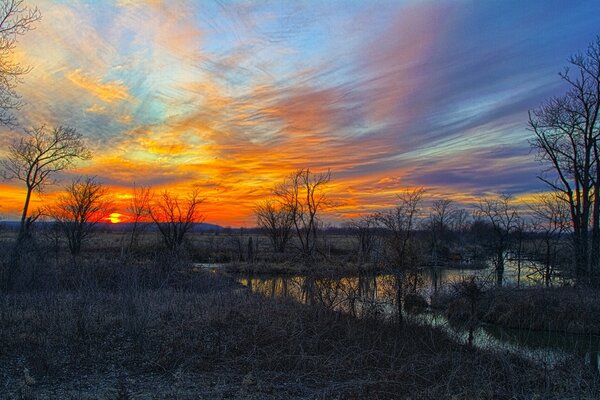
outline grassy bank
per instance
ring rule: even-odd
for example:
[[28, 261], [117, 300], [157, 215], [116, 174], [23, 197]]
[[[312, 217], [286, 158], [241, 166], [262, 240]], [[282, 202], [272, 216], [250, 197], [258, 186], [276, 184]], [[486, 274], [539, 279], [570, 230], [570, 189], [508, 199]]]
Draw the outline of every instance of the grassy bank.
[[[132, 295], [100, 293], [57, 294], [52, 297], [25, 295], [4, 297], [2, 304], [2, 373], [7, 395], [23, 395], [33, 398], [60, 394], [87, 397], [114, 398], [119, 390], [148, 398], [153, 393], [159, 398], [193, 398], [202, 393], [238, 398], [439, 398], [454, 396], [458, 398], [510, 398], [514, 396], [530, 397], [536, 394], [558, 398], [582, 396], [592, 398], [600, 393], [585, 370], [557, 369], [549, 372], [549, 380], [540, 380], [544, 371], [520, 359], [500, 354], [478, 353], [453, 343], [440, 333], [429, 329], [410, 326], [399, 332], [395, 327], [370, 321], [357, 321], [341, 315], [288, 303], [273, 302], [246, 295], [175, 293], [171, 291], [149, 291]], [[102, 383], [101, 387], [89, 386], [88, 378]], [[224, 374], [217, 380], [215, 373]]]
[[530, 398], [538, 395], [544, 398], [596, 398], [600, 393], [597, 377], [583, 366], [545, 370], [522, 359], [504, 354], [485, 353], [454, 343], [442, 333], [427, 327], [407, 325], [401, 330], [395, 324], [374, 320], [359, 320], [318, 307], [310, 307], [287, 301], [267, 299], [222, 284], [220, 290], [210, 290], [206, 287], [167, 288], [106, 291], [85, 289], [29, 293], [5, 293], [0, 298], [0, 353], [1, 398], [9, 398], [136, 398], [254, 398], [258, 399], [303, 398], [375, 399], [394, 398]]
[[[483, 292], [477, 300], [475, 309], [477, 321], [500, 325], [505, 327], [538, 331], [553, 331], [567, 333], [600, 335], [600, 295], [597, 290], [581, 287], [557, 287], [553, 288], [497, 288]], [[451, 320], [466, 320], [471, 318], [471, 300], [459, 294], [455, 294], [450, 297], [439, 299], [436, 306], [445, 309], [448, 316]]]
[[141, 256], [123, 258], [112, 252], [88, 252], [76, 258], [57, 253], [55, 258], [45, 248], [33, 246], [18, 254], [7, 248], [3, 254], [0, 272], [3, 283], [10, 281], [0, 295], [0, 398], [15, 399], [71, 398], [78, 399], [392, 399], [428, 399], [451, 398], [461, 399], [560, 398], [599, 398], [600, 383], [592, 370], [577, 359], [549, 369], [513, 355], [483, 351], [456, 343], [439, 330], [407, 323], [400, 328], [393, 319], [376, 317], [359, 319], [326, 308], [323, 304], [303, 305], [288, 299], [263, 298], [217, 273], [194, 268], [190, 258], [164, 254], [157, 250]]

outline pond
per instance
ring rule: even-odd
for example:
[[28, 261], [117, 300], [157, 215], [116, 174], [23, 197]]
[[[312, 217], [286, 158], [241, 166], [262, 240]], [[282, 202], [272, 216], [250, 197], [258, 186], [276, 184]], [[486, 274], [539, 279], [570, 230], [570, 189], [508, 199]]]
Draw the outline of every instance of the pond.
[[[374, 315], [385, 318], [393, 316], [395, 311], [396, 285], [395, 277], [390, 275], [364, 274], [359, 276], [328, 278], [314, 278], [303, 276], [281, 276], [249, 275], [237, 277], [238, 282], [255, 292], [270, 297], [290, 297], [307, 304], [321, 304], [331, 309], [339, 310], [360, 317]], [[545, 365], [551, 365], [565, 360], [572, 355], [583, 358], [588, 365], [597, 370], [600, 368], [600, 336], [567, 334], [555, 332], [508, 329], [497, 326], [483, 325], [474, 330], [473, 345], [477, 347], [519, 354]], [[452, 284], [474, 276], [484, 285], [493, 285], [495, 281], [495, 273], [492, 268], [476, 269], [455, 269], [431, 268], [407, 277], [404, 283], [429, 301], [434, 293], [452, 290]], [[429, 311], [407, 315], [415, 322], [441, 328], [457, 341], [467, 343], [468, 329], [452, 324], [441, 314]], [[537, 267], [530, 264], [521, 265], [520, 286], [531, 286], [540, 285], [543, 280], [536, 273]], [[516, 286], [517, 282], [516, 264], [509, 262], [506, 267], [504, 282], [508, 286]]]

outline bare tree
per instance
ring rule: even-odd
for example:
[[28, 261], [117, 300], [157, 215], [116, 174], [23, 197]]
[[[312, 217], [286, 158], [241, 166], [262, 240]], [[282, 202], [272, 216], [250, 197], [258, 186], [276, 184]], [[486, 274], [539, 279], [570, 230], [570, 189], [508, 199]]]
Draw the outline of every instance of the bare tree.
[[[600, 36], [589, 45], [585, 54], [575, 54], [569, 60], [573, 73], [567, 68], [560, 75], [569, 88], [565, 95], [549, 99], [537, 109], [529, 112], [529, 127], [536, 134], [530, 145], [538, 152], [539, 159], [549, 167], [543, 172], [551, 172], [551, 176], [545, 175], [539, 178], [560, 194], [560, 198], [568, 204], [573, 232], [573, 239], [576, 269], [579, 279], [595, 283], [600, 283], [600, 127]], [[590, 221], [592, 238], [590, 247]]]
[[14, 53], [18, 37], [33, 29], [33, 25], [41, 18], [41, 14], [37, 7], [31, 8], [26, 5], [23, 0], [4, 0], [0, 2], [0, 123], [6, 125], [15, 125], [15, 118], [12, 111], [20, 108], [23, 104], [20, 98], [16, 92], [16, 87], [23, 75], [30, 71], [30, 68], [22, 65], [15, 60]]
[[413, 266], [414, 256], [412, 245], [412, 241], [419, 211], [419, 209], [424, 193], [424, 188], [418, 188], [406, 190], [398, 196], [398, 204], [393, 209], [379, 213], [377, 218], [380, 223], [386, 230], [386, 234], [385, 238], [387, 247], [391, 252], [391, 259], [388, 261], [395, 277], [396, 289], [396, 299], [398, 318], [400, 324], [402, 324], [403, 318], [403, 294], [404, 276], [409, 269]]
[[137, 187], [134, 185], [132, 196], [130, 203], [127, 210], [130, 218], [131, 228], [129, 240], [128, 251], [131, 252], [137, 244], [139, 235], [145, 226], [144, 223], [150, 219], [150, 204], [152, 196], [150, 188], [145, 186]]
[[543, 263], [542, 275], [546, 286], [550, 285], [561, 247], [562, 237], [569, 229], [569, 211], [567, 203], [562, 200], [559, 193], [553, 192], [536, 194], [534, 201], [528, 205], [531, 215], [533, 231], [539, 235], [542, 243], [541, 256]]
[[323, 173], [312, 173], [308, 168], [297, 170], [285, 179], [284, 183], [275, 189], [274, 193], [284, 209], [291, 213], [293, 220], [294, 228], [299, 241], [302, 254], [307, 257], [313, 257], [317, 239], [319, 223], [319, 213], [328, 205], [325, 191], [323, 189], [329, 183], [331, 176], [330, 171]]
[[182, 199], [177, 195], [166, 190], [155, 197], [150, 207], [150, 216], [159, 230], [163, 239], [165, 245], [169, 251], [176, 253], [182, 244], [186, 234], [193, 228], [194, 224], [200, 223], [204, 221], [204, 217], [200, 211], [200, 204], [205, 200], [200, 197], [200, 193], [199, 189], [194, 189], [186, 198]]
[[350, 222], [349, 226], [354, 232], [358, 240], [359, 245], [358, 248], [359, 259], [360, 263], [364, 263], [370, 260], [375, 244], [375, 230], [377, 226], [377, 214], [371, 214], [369, 215], [364, 215], [358, 219]]
[[9, 145], [7, 157], [0, 161], [5, 179], [16, 179], [25, 183], [26, 189], [26, 194], [20, 221], [20, 232], [19, 237], [23, 238], [27, 233], [29, 224], [27, 219], [31, 197], [34, 190], [41, 191], [44, 186], [51, 183], [54, 174], [71, 166], [76, 159], [90, 159], [90, 154], [83, 141], [83, 137], [72, 128], [60, 126], [49, 131], [43, 125], [41, 127], [25, 131], [25, 135]]
[[507, 194], [503, 194], [495, 198], [485, 198], [480, 200], [478, 207], [478, 216], [488, 222], [492, 228], [493, 236], [491, 245], [494, 256], [494, 262], [496, 273], [496, 285], [502, 287], [506, 253], [509, 248], [511, 234], [514, 232], [518, 225], [519, 217], [517, 210], [512, 204], [512, 196]]
[[84, 178], [76, 178], [65, 189], [65, 194], [61, 195], [55, 204], [47, 209], [47, 214], [56, 221], [58, 227], [67, 239], [69, 248], [71, 254], [76, 255], [80, 253], [83, 242], [88, 238], [93, 231], [94, 227], [101, 221], [105, 221], [113, 210], [112, 202], [108, 197], [108, 192], [106, 188], [93, 177], [86, 177]]
[[515, 242], [513, 246], [513, 250], [516, 254], [517, 260], [517, 287], [520, 287], [521, 281], [522, 269], [523, 261], [524, 245], [527, 234], [530, 229], [530, 222], [523, 218], [518, 218], [515, 224], [514, 232], [513, 234]]
[[409, 263], [411, 241], [413, 236], [419, 210], [424, 193], [424, 189], [419, 188], [415, 189], [407, 189], [398, 196], [398, 202], [395, 207], [387, 211], [379, 213], [377, 218], [381, 225], [386, 229], [387, 235], [386, 243], [392, 254], [391, 264], [398, 269], [403, 270], [405, 265]]
[[472, 220], [471, 212], [463, 208], [459, 209], [456, 209], [453, 213], [451, 228], [456, 236], [456, 240], [459, 248], [464, 252], [465, 242], [465, 236], [469, 228], [469, 226]]
[[452, 200], [448, 199], [440, 199], [433, 202], [431, 206], [429, 218], [429, 228], [431, 235], [431, 245], [432, 265], [437, 266], [439, 262], [439, 256], [440, 248], [443, 243], [447, 242], [447, 237], [452, 225], [455, 213], [454, 204]]
[[288, 207], [272, 199], [267, 199], [256, 204], [255, 213], [258, 225], [268, 236], [273, 246], [274, 251], [278, 253], [283, 253], [290, 238], [294, 224], [294, 215]]

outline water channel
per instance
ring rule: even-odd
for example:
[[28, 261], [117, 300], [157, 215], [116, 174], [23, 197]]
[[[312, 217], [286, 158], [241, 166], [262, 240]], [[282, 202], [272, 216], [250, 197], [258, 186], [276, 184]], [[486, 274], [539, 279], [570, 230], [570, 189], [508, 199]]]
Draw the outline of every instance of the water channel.
[[[360, 276], [328, 278], [309, 278], [304, 276], [236, 275], [238, 282], [253, 291], [268, 297], [289, 297], [306, 304], [316, 303], [361, 317], [375, 314], [385, 318], [393, 315], [395, 308], [395, 281], [392, 275], [365, 274]], [[556, 332], [508, 329], [493, 325], [482, 325], [475, 330], [473, 344], [480, 348], [519, 354], [541, 364], [552, 365], [574, 356], [584, 359], [586, 363], [596, 370], [600, 370], [600, 336], [569, 334]], [[475, 269], [464, 268], [460, 269], [429, 268], [419, 272], [409, 284], [429, 302], [433, 293], [452, 290], [452, 285], [474, 275], [483, 286], [492, 286], [496, 278], [493, 268]], [[466, 343], [468, 332], [467, 328], [451, 324], [441, 313], [426, 311], [408, 316], [415, 322], [438, 327], [459, 342]], [[520, 286], [534, 286], [543, 284], [543, 280], [535, 264], [521, 264], [520, 280], [516, 263], [509, 262], [506, 267], [504, 281], [506, 286], [516, 286], [518, 281]], [[560, 285], [565, 282], [555, 279], [554, 284]]]

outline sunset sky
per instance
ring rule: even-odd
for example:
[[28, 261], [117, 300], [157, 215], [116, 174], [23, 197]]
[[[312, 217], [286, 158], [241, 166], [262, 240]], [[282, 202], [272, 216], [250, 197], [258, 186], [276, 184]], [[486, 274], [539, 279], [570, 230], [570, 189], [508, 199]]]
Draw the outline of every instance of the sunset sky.
[[[522, 196], [545, 188], [536, 178], [541, 168], [528, 146], [527, 111], [538, 106], [543, 99], [566, 90], [558, 76], [572, 52], [583, 51], [600, 31], [600, 1], [507, 0], [401, 1], [121, 1], [27, 1], [40, 9], [43, 19], [19, 41], [16, 57], [33, 68], [17, 89], [27, 104], [17, 116], [22, 127], [63, 124], [73, 127], [86, 136], [95, 156], [60, 177], [65, 182], [75, 175], [95, 175], [111, 189], [120, 206], [125, 205], [133, 184], [185, 193], [198, 184], [204, 192], [206, 222], [230, 226], [255, 225], [251, 208], [291, 171], [306, 166], [317, 172], [331, 169], [333, 179], [328, 191], [338, 206], [328, 214], [333, 222], [393, 205], [395, 194], [406, 187], [424, 186], [431, 197], [448, 196], [466, 204], [493, 192], [507, 192]], [[14, 220], [21, 206], [24, 191], [19, 182], [0, 182], [0, 216]], [[0, 157], [16, 131], [0, 128]], [[61, 189], [57, 184], [35, 199], [34, 208]]]

